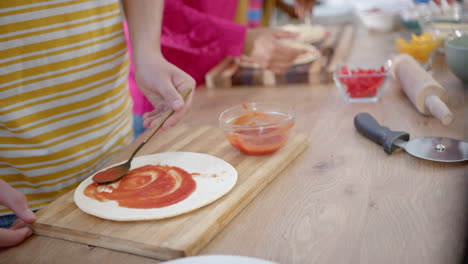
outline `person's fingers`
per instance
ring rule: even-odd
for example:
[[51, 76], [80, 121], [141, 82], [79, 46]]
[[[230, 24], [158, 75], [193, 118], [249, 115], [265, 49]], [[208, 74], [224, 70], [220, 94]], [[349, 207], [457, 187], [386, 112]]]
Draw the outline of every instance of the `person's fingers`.
[[167, 119], [167, 121], [163, 124], [162, 129], [167, 129], [173, 126], [179, 122], [185, 115], [186, 111], [186, 107], [184, 107], [184, 109], [180, 111], [174, 113], [171, 117]]
[[172, 77], [172, 81], [174, 85], [179, 92], [182, 92], [186, 90], [184, 89], [195, 89], [196, 83], [194, 79], [188, 74], [182, 70], [174, 66], [173, 71]]
[[159, 119], [163, 114], [164, 113], [170, 109], [162, 100], [156, 107], [153, 111], [144, 113], [142, 117], [143, 119], [143, 126], [146, 128], [150, 128], [154, 127], [157, 123], [158, 122], [153, 122], [153, 120], [159, 120]]
[[240, 62], [251, 63], [255, 63], [256, 61], [249, 56], [242, 55], [239, 59]]
[[143, 118], [143, 127], [147, 129], [147, 127], [148, 129], [151, 123], [151, 120], [147, 118]]
[[270, 70], [276, 73], [281, 73], [285, 71], [291, 67], [294, 61], [295, 57], [288, 57], [290, 58], [283, 57], [280, 57], [276, 58], [270, 58], [259, 63], [258, 64], [263, 68], [269, 69]]
[[290, 66], [297, 57], [307, 52], [306, 50], [293, 48], [288, 47], [280, 45], [281, 46], [277, 47], [274, 53], [275, 55], [271, 57], [269, 61], [269, 65], [276, 64], [286, 64]]
[[167, 129], [173, 126], [179, 122], [185, 115], [190, 107], [191, 107], [193, 95], [194, 92], [192, 91], [183, 108], [180, 110], [176, 112], [170, 117], [168, 118], [164, 124], [163, 123], [162, 129]]
[[[191, 101], [189, 99], [182, 109], [173, 113], [172, 116], [167, 119], [163, 124], [161, 128], [164, 130], [173, 126], [180, 121], [185, 114], [187, 109], [190, 107]], [[159, 124], [166, 111], [170, 109], [168, 107], [167, 110], [162, 112], [151, 112], [151, 114], [145, 114], [143, 117], [143, 126], [147, 128], [153, 128]]]
[[182, 94], [186, 92], [187, 90], [191, 90], [191, 92], [187, 98], [185, 98], [185, 100], [184, 104], [187, 104], [193, 97], [193, 93], [195, 89], [196, 85], [195, 81], [190, 75], [183, 71], [177, 68], [176, 67], [174, 73], [172, 76], [172, 82], [176, 89]]
[[270, 63], [273, 64], [282, 64], [280, 63], [287, 64], [291, 64], [297, 57], [306, 52], [307, 51], [300, 50], [288, 51], [286, 50], [281, 52], [282, 56], [276, 56], [271, 58]]
[[[183, 108], [185, 103], [183, 98], [180, 92], [183, 91], [184, 88], [189, 87], [194, 90], [195, 86], [195, 82], [191, 76], [186, 73], [175, 66], [171, 65], [170, 72], [170, 77], [158, 81], [158, 92], [159, 96], [163, 99], [166, 105], [167, 105], [175, 111], [179, 111]], [[154, 104], [161, 104], [159, 98], [152, 98], [151, 95], [147, 95], [148, 99]]]
[[178, 74], [173, 77], [173, 83], [176, 88], [180, 93], [184, 93], [188, 90], [192, 90], [186, 99], [185, 97], [184, 108], [186, 108], [191, 105], [192, 99], [194, 95], [194, 91], [196, 86], [196, 83], [194, 79], [188, 74], [177, 68]]
[[191, 76], [186, 73], [178, 68], [173, 66], [171, 70], [171, 79], [164, 83], [167, 85], [166, 89], [161, 89], [160, 94], [164, 100], [174, 111], [178, 111], [183, 108], [185, 103], [183, 98], [180, 93], [185, 87], [189, 87], [193, 90], [195, 86], [195, 82]]
[[29, 207], [27, 199], [24, 194], [20, 193], [4, 181], [0, 179], [0, 189], [3, 195], [0, 195], [0, 203], [6, 206], [12, 210], [19, 218], [28, 223], [33, 223], [36, 219], [35, 215]]
[[148, 115], [144, 117], [144, 123], [145, 127], [149, 128], [153, 128], [158, 124], [164, 113], [165, 112], [158, 112], [160, 113], [155, 113], [151, 115]]
[[274, 30], [273, 33], [272, 33], [275, 38], [282, 39], [293, 39], [298, 37], [299, 35], [299, 33], [292, 32], [281, 30]]
[[153, 117], [147, 117], [143, 116], [143, 127], [148, 129], [149, 128], [151, 127], [151, 123], [153, 119]]
[[284, 69], [274, 68], [270, 68], [269, 70], [274, 73], [277, 74], [281, 74], [285, 72], [285, 71]]
[[283, 68], [290, 67], [293, 63], [295, 59], [295, 57], [289, 57], [287, 58], [273, 58], [269, 61], [268, 66], [271, 67], [278, 67]]
[[181, 108], [183, 105], [183, 101], [178, 91], [174, 87], [170, 79], [171, 78], [163, 77], [159, 76], [157, 80], [153, 80], [149, 86], [145, 87], [147, 92], [145, 94], [146, 98], [153, 104], [151, 105], [156, 106], [162, 103], [161, 101], [163, 101], [170, 107], [175, 110]]
[[156, 105], [152, 111], [144, 113], [143, 116], [143, 118], [154, 118], [154, 117], [159, 115], [164, 112], [169, 110], [170, 108], [164, 101], [160, 100]]
[[289, 69], [291, 65], [273, 65], [269, 67], [269, 70], [277, 74], [280, 74], [285, 72]]
[[23, 228], [15, 229], [0, 229], [0, 248], [5, 247], [9, 247], [17, 245], [23, 241], [28, 237], [32, 235], [32, 230], [28, 227], [21, 227]]
[[9, 228], [15, 230], [16, 230], [20, 228], [22, 228], [26, 226], [27, 226], [24, 221], [23, 221], [20, 219], [16, 219], [13, 223], [11, 227]]
[[[173, 126], [183, 117], [186, 111], [185, 110], [185, 106], [184, 109], [177, 112], [174, 112], [172, 116], [165, 121], [162, 127], [163, 131], [164, 130]], [[161, 118], [164, 116], [164, 112], [153, 115], [149, 115], [144, 117], [144, 123], [145, 127], [152, 128], [156, 126], [161, 122]]]
[[160, 104], [158, 104], [156, 108], [153, 111], [144, 113], [143, 116], [144, 119], [150, 118], [151, 119], [157, 118], [158, 117], [164, 112], [170, 109], [166, 104], [162, 103]]
[[172, 76], [172, 80], [173, 84], [177, 90], [181, 93], [183, 93], [187, 90], [191, 90], [191, 92], [185, 100], [182, 108], [178, 109], [163, 125], [162, 129], [166, 129], [173, 126], [180, 121], [190, 107], [193, 100], [193, 96], [196, 84], [195, 80], [188, 74], [178, 68], [174, 68], [174, 71]]
[[287, 54], [283, 55], [285, 56], [274, 57], [270, 59], [268, 65], [265, 67], [272, 71], [276, 73], [283, 73], [288, 70], [291, 66], [293, 66], [295, 59], [304, 52], [300, 51], [298, 52], [294, 52]]
[[308, 51], [306, 48], [298, 47], [291, 47], [284, 44], [282, 42], [280, 47], [282, 48], [281, 52], [287, 55], [287, 56], [296, 57], [307, 52]]
[[[163, 124], [162, 129], [166, 129], [175, 125], [179, 121], [180, 121], [186, 112], [186, 110], [190, 108], [191, 105], [195, 87], [195, 82], [189, 75], [183, 76], [187, 73], [182, 72], [182, 74], [178, 77], [174, 77], [173, 84], [176, 90], [182, 92], [188, 89], [192, 90], [191, 94], [188, 97], [185, 102], [183, 101], [183, 105]], [[152, 128], [160, 123], [160, 119], [163, 115], [170, 108], [166, 107], [157, 109], [149, 113], [145, 113], [143, 116], [143, 126], [148, 128]], [[162, 102], [159, 106], [165, 106]]]

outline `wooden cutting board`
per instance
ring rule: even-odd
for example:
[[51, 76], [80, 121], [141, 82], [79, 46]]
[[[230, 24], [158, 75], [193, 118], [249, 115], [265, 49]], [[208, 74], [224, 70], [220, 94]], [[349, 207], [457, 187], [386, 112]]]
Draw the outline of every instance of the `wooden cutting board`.
[[352, 46], [352, 42], [355, 32], [355, 27], [351, 24], [342, 24], [327, 27], [328, 36], [323, 41], [313, 46], [320, 50], [322, 55], [319, 59], [307, 64], [299, 65], [291, 67], [288, 71], [282, 74], [275, 74], [269, 70], [259, 69], [243, 68], [239, 66], [235, 59], [231, 57], [226, 58], [206, 74], [205, 79], [207, 88], [228, 88], [238, 86], [269, 86], [304, 83], [328, 83], [333, 81], [332, 78], [333, 72], [338, 64], [345, 61]]
[[38, 220], [33, 227], [36, 234], [97, 246], [163, 260], [171, 259], [196, 254], [226, 225], [270, 182], [300, 154], [305, 150], [308, 144], [307, 137], [303, 134], [293, 133], [285, 146], [276, 152], [266, 156], [250, 156], [241, 153], [230, 145], [219, 128], [208, 126], [196, 127], [179, 126], [158, 134], [154, 140], [143, 147], [140, 154], [144, 155], [161, 152], [184, 151], [206, 153], [223, 159], [233, 165], [238, 170], [238, 182], [231, 192], [213, 203], [195, 211], [168, 219], [131, 222], [119, 222], [101, 219], [87, 214], [78, 209], [73, 200], [73, 191], [64, 195], [37, 213]]

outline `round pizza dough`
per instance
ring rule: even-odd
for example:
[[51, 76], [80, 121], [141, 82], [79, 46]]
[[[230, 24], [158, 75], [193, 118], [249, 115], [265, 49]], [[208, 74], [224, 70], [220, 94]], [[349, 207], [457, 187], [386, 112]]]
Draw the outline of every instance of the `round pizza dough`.
[[[295, 66], [309, 63], [319, 58], [321, 54], [319, 50], [313, 46], [309, 44], [298, 42], [298, 41], [282, 39], [281, 42], [285, 45], [292, 48], [306, 50], [306, 52], [300, 55], [294, 60], [293, 65]], [[252, 61], [249, 57], [243, 55], [238, 61], [239, 66], [245, 68], [252, 68], [257, 69], [262, 67], [260, 65]]]
[[83, 212], [105, 219], [117, 221], [133, 221], [168, 218], [195, 210], [213, 202], [229, 192], [236, 184], [238, 175], [236, 169], [231, 165], [225, 161], [216, 157], [207, 154], [188, 152], [168, 152], [136, 157], [132, 162], [131, 169], [137, 168], [146, 165], [164, 165], [175, 166], [185, 170], [189, 173], [196, 173], [192, 176], [195, 181], [197, 186], [194, 192], [184, 200], [172, 205], [160, 208], [140, 209], [120, 207], [116, 201], [111, 201], [101, 202], [84, 195], [83, 191], [89, 185], [93, 183], [92, 179], [93, 175], [89, 177], [80, 184], [75, 191], [74, 196], [75, 203]]
[[279, 27], [279, 28], [285, 31], [287, 31], [295, 33], [299, 33], [299, 35], [296, 39], [297, 41], [307, 43], [314, 43], [322, 41], [325, 38], [326, 34], [326, 30], [323, 26], [319, 25], [296, 24], [289, 24]]

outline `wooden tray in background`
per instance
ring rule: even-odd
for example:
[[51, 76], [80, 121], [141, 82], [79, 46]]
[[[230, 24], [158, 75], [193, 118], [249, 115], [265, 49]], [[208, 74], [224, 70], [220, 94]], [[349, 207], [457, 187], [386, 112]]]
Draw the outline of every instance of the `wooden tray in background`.
[[205, 153], [219, 157], [233, 165], [238, 170], [238, 182], [231, 192], [213, 203], [192, 212], [167, 219], [130, 222], [119, 222], [102, 219], [89, 215], [78, 209], [73, 200], [73, 191], [61, 197], [37, 213], [38, 218], [33, 227], [36, 234], [97, 246], [163, 260], [171, 259], [196, 254], [254, 198], [261, 190], [306, 149], [308, 143], [306, 135], [293, 133], [286, 145], [276, 152], [269, 155], [259, 156], [250, 156], [241, 153], [230, 145], [220, 129], [208, 126], [198, 127], [179, 126], [160, 133], [154, 142], [149, 142], [141, 151], [141, 155], [145, 155], [160, 152], [185, 151]]
[[332, 82], [332, 75], [334, 70], [338, 64], [345, 61], [351, 48], [352, 41], [355, 33], [355, 27], [351, 24], [345, 24], [341, 25], [327, 26], [328, 35], [327, 38], [316, 46], [322, 52], [322, 57], [315, 61], [307, 64], [291, 67], [285, 74], [275, 74], [270, 71], [261, 69], [252, 69], [239, 67], [234, 58], [230, 57], [226, 58], [206, 74], [205, 79], [207, 88], [227, 88], [237, 86], [271, 86], [288, 84], [307, 83], [327, 83]]

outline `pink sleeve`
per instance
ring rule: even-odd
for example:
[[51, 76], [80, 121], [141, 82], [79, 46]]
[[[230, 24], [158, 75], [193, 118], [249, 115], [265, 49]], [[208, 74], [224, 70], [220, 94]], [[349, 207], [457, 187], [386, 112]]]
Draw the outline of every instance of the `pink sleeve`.
[[[205, 10], [216, 12], [214, 8], [227, 10], [230, 7], [232, 12], [222, 12], [231, 16], [224, 19], [216, 16], [201, 12], [194, 8], [188, 6], [181, 0], [166, 0], [165, 2], [161, 43], [162, 53], [167, 60], [192, 76], [196, 81], [198, 86], [203, 84], [205, 74], [227, 56], [241, 56], [242, 50], [247, 28], [245, 26], [232, 22], [232, 14], [234, 13], [237, 6], [237, 1], [224, 1], [220, 0], [211, 2], [210, 6], [214, 10]], [[129, 79], [130, 92], [134, 103], [133, 108], [133, 113], [141, 115], [154, 109], [152, 105], [138, 88], [136, 84], [132, 64]], [[200, 4], [204, 2], [193, 1], [193, 5]], [[131, 51], [130, 45], [128, 50]], [[218, 2], [218, 6], [214, 5]]]
[[[166, 59], [180, 68], [189, 74], [201, 85], [204, 81], [204, 76], [210, 69], [216, 65], [227, 56], [241, 56], [247, 28], [243, 25], [238, 24], [230, 21], [231, 17], [225, 19], [206, 14], [186, 5], [182, 1], [172, 0], [166, 0], [165, 4], [161, 44], [163, 53]], [[237, 5], [235, 1], [218, 1], [223, 8], [235, 10]]]

